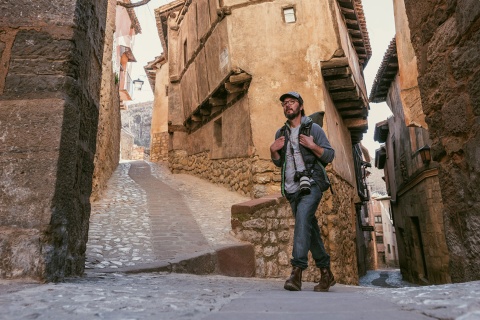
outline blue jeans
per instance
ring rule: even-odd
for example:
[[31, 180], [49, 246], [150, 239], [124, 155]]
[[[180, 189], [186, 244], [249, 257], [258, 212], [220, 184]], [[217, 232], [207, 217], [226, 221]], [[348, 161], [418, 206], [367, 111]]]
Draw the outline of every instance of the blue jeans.
[[291, 265], [295, 267], [299, 267], [304, 271], [308, 266], [308, 251], [310, 250], [315, 261], [316, 266], [320, 268], [326, 268], [330, 266], [330, 257], [326, 251], [322, 240], [320, 231], [315, 213], [322, 197], [322, 192], [316, 183], [311, 183], [311, 192], [307, 195], [299, 196], [299, 192], [291, 194], [286, 193], [286, 198], [290, 203], [295, 219], [293, 246]]

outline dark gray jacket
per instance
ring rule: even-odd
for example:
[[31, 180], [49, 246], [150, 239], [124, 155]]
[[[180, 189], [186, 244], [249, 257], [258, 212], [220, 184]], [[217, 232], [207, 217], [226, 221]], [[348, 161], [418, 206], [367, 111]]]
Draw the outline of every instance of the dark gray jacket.
[[[310, 117], [302, 116], [299, 134], [313, 135], [314, 143], [323, 148], [324, 148], [324, 152], [319, 159], [310, 149], [300, 145], [300, 150], [307, 170], [312, 178], [322, 191], [326, 191], [330, 186], [330, 182], [326, 173], [325, 166], [329, 163], [333, 161], [335, 153], [334, 149], [332, 148], [324, 131], [318, 124], [314, 123]], [[282, 178], [281, 187], [282, 195], [285, 195], [285, 170], [286, 166], [285, 161], [288, 139], [285, 139], [284, 147], [279, 151], [280, 155], [280, 159], [276, 160], [271, 159], [275, 165], [282, 168]], [[277, 139], [283, 135], [290, 135], [290, 128], [288, 120], [283, 127], [278, 130], [275, 135], [275, 139]]]

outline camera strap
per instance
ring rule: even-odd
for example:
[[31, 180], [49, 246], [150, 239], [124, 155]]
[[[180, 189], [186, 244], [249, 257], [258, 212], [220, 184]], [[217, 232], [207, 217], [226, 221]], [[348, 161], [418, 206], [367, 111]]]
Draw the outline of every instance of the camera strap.
[[288, 139], [290, 147], [290, 151], [292, 156], [295, 172], [297, 172], [297, 168], [295, 160], [295, 156], [292, 142], [290, 137], [290, 133], [287, 129], [285, 133]]

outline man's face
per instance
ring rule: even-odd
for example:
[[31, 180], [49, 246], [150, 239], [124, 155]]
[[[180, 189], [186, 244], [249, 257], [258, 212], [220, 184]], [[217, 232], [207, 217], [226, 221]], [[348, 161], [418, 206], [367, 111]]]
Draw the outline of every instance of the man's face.
[[288, 97], [283, 100], [282, 105], [283, 106], [284, 114], [285, 115], [287, 119], [291, 120], [296, 118], [301, 112], [301, 107], [297, 99], [296, 99]]

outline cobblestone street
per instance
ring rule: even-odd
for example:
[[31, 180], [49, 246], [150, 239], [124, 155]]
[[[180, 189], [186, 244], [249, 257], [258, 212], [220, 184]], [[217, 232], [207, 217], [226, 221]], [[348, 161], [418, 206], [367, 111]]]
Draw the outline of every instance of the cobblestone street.
[[[249, 199], [240, 195], [192, 176], [170, 174], [168, 170], [160, 165], [144, 162], [122, 162], [111, 179], [103, 199], [93, 204], [87, 251], [86, 272], [84, 277], [67, 279], [63, 282], [45, 284], [0, 280], [0, 319], [229, 319], [357, 319], [445, 319], [480, 320], [480, 281], [427, 287], [411, 286], [401, 280], [399, 270], [384, 270], [370, 271], [360, 281], [361, 286], [334, 285], [328, 293], [313, 292], [314, 283], [304, 282], [301, 293], [283, 290], [284, 279], [267, 279], [185, 274], [162, 272], [142, 272], [143, 267], [188, 255], [193, 256], [214, 250], [218, 245], [234, 245], [238, 243], [230, 234], [230, 206]], [[166, 204], [159, 207], [152, 198]], [[187, 217], [194, 223], [184, 224]]]
[[[139, 185], [143, 179], [137, 175], [137, 182], [128, 175], [132, 162], [121, 162], [110, 180], [108, 189], [100, 200], [92, 204], [86, 266], [89, 269], [115, 268], [140, 265], [152, 262], [173, 259], [182, 255], [211, 250], [215, 246], [239, 244], [230, 234], [230, 209], [232, 204], [251, 200], [246, 197], [195, 177], [183, 174], [172, 175], [164, 166], [145, 162], [140, 166], [148, 170], [143, 176], [153, 180], [153, 184], [143, 188]], [[150, 193], [151, 200], [157, 202], [156, 207], [149, 207], [146, 193]], [[189, 230], [182, 228], [187, 224], [191, 226]], [[192, 241], [186, 241], [189, 236]]]

